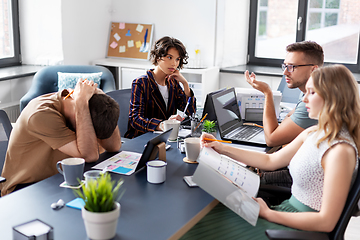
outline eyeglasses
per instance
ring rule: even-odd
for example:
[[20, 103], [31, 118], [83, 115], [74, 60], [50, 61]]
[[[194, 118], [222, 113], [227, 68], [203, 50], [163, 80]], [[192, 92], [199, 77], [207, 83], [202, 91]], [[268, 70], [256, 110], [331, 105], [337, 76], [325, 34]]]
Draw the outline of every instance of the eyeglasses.
[[282, 65], [282, 69], [284, 72], [286, 68], [288, 72], [294, 72], [294, 71], [296, 67], [307, 66], [313, 66], [316, 64], [312, 64], [296, 65], [290, 65], [292, 64], [287, 65], [283, 63]]

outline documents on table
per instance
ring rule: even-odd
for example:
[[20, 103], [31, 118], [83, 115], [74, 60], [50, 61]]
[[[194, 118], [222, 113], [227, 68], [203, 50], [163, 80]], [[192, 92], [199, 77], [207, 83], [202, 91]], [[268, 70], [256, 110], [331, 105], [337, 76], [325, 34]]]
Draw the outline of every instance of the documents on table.
[[128, 151], [122, 151], [117, 154], [106, 160], [98, 164], [91, 168], [107, 171], [127, 175], [131, 175], [135, 170], [142, 155], [141, 153], [132, 152]]

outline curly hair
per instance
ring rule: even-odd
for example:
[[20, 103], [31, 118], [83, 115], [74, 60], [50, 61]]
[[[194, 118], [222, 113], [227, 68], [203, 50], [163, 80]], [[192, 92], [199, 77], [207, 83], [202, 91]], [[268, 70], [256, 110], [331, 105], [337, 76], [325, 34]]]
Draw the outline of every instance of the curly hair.
[[303, 52], [305, 55], [305, 57], [309, 63], [315, 64], [319, 66], [323, 66], [324, 62], [324, 54], [323, 49], [320, 45], [313, 41], [304, 41], [300, 42], [296, 42], [291, 44], [286, 47], [286, 51], [289, 52]]
[[164, 37], [156, 41], [150, 53], [150, 58], [153, 64], [156, 66], [161, 58], [166, 56], [170, 48], [175, 48], [178, 52], [180, 57], [180, 61], [177, 69], [179, 70], [183, 68], [183, 64], [184, 65], [188, 63], [188, 54], [185, 47], [182, 43], [182, 42], [177, 39], [167, 36]]
[[320, 68], [316, 70], [311, 74], [314, 84], [314, 89], [324, 100], [324, 106], [319, 114], [319, 118], [318, 129], [323, 129], [325, 132], [325, 136], [320, 139], [317, 143], [317, 147], [324, 140], [328, 139], [328, 143], [337, 138], [339, 138], [339, 133], [343, 126], [346, 126], [358, 149], [360, 146], [360, 128], [358, 122], [360, 118], [360, 101], [357, 81], [355, 79], [351, 72], [344, 66], [339, 64]]

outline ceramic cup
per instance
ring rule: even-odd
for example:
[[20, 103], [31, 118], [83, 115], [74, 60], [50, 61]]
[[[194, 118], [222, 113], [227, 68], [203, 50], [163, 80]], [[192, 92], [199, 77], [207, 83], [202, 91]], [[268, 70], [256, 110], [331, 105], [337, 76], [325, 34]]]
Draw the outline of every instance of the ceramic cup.
[[162, 122], [164, 131], [166, 131], [171, 128], [173, 128], [172, 132], [171, 132], [169, 137], [168, 139], [173, 141], [176, 140], [177, 140], [179, 131], [180, 123], [180, 121], [176, 120], [166, 120]]
[[91, 170], [84, 173], [85, 183], [87, 186], [88, 184], [88, 182], [96, 180], [100, 177], [102, 171], [100, 170]]
[[191, 138], [186, 138], [184, 141], [185, 147], [186, 157], [189, 161], [196, 162], [198, 157], [200, 153], [200, 138], [190, 137]]
[[166, 179], [166, 167], [167, 163], [163, 161], [159, 160], [155, 160], [147, 162], [147, 181], [150, 183], [156, 184], [163, 183]]
[[82, 178], [84, 169], [85, 160], [82, 158], [67, 158], [57, 162], [56, 166], [58, 170], [64, 177], [66, 183], [71, 186], [78, 186], [79, 182]]

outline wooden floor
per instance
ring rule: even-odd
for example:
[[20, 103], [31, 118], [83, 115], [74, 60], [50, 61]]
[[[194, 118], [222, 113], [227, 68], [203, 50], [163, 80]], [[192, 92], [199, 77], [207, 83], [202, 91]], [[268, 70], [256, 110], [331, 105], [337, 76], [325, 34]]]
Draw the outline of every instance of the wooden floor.
[[345, 233], [344, 239], [347, 240], [356, 240], [360, 239], [360, 216], [355, 216], [357, 217], [352, 217], [349, 223]]

